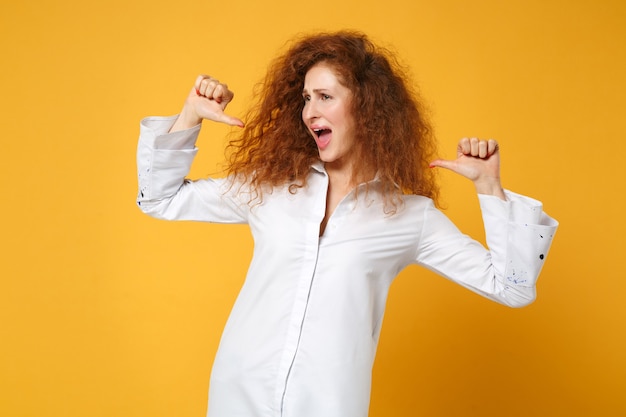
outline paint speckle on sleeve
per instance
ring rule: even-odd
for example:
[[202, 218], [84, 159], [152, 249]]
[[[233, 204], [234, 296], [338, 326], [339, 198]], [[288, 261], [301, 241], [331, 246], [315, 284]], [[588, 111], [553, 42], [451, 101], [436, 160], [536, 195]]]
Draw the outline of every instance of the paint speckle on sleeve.
[[147, 166], [144, 171], [139, 171], [138, 174], [139, 191], [137, 201], [137, 205], [141, 207], [141, 200], [145, 199], [145, 195], [147, 192], [150, 174], [150, 169], [151, 161], [147, 160]]
[[506, 273], [506, 278], [509, 283], [517, 285], [522, 285], [528, 282], [527, 276], [527, 272], [523, 270], [520, 270], [513, 265], [513, 261], [510, 261]]

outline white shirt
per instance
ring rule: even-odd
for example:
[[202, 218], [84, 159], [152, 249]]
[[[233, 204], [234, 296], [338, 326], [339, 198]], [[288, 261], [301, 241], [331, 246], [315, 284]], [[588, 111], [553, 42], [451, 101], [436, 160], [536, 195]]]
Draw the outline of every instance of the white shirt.
[[200, 127], [166, 134], [176, 118], [154, 118], [143, 119], [138, 149], [139, 208], [156, 218], [227, 223], [248, 223], [254, 239], [254, 252], [247, 276], [224, 330], [212, 372], [209, 396], [208, 417], [363, 417], [368, 415], [371, 373], [390, 284], [401, 270], [411, 264], [422, 265], [488, 298], [509, 306], [523, 306], [535, 300], [535, 284], [558, 223], [545, 214], [540, 202], [506, 191], [507, 202], [493, 196], [479, 195], [489, 250], [458, 230], [425, 196], [403, 196], [404, 204], [395, 215], [385, 215], [375, 181], [370, 183], [369, 192], [351, 193], [341, 201], [329, 220], [323, 236], [319, 236], [320, 224], [325, 214], [328, 177], [322, 164], [312, 166], [307, 187], [292, 195], [285, 186], [263, 194], [262, 204], [250, 204], [245, 187], [228, 187], [225, 179], [185, 180], [196, 152], [195, 143]]

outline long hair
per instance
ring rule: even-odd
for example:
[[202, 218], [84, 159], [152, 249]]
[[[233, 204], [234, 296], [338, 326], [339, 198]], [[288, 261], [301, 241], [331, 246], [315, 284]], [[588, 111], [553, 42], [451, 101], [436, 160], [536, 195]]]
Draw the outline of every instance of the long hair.
[[259, 197], [262, 188], [288, 184], [290, 192], [296, 193], [298, 188], [305, 186], [312, 164], [319, 161], [319, 152], [302, 119], [303, 100], [302, 93], [305, 76], [310, 68], [322, 62], [334, 70], [340, 82], [352, 92], [351, 106], [356, 128], [354, 146], [355, 162], [352, 175], [353, 181], [368, 172], [376, 173], [385, 199], [386, 211], [394, 212], [402, 194], [415, 194], [437, 199], [438, 189], [433, 171], [427, 167], [436, 152], [436, 144], [421, 104], [393, 54], [373, 44], [363, 33], [347, 31], [306, 36], [296, 40], [288, 50], [271, 64], [264, 80], [255, 90], [257, 100], [246, 116], [246, 126], [239, 137], [230, 141], [227, 173], [243, 179]]

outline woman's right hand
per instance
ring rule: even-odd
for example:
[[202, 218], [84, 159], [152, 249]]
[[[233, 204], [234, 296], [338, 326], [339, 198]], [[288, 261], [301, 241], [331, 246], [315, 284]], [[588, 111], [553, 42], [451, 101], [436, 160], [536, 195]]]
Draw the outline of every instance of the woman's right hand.
[[199, 124], [205, 119], [234, 126], [244, 127], [244, 122], [237, 118], [227, 115], [224, 111], [233, 98], [235, 94], [228, 89], [227, 85], [219, 82], [218, 80], [206, 75], [198, 76], [194, 85], [187, 98], [184, 106], [177, 120], [170, 130], [171, 132], [188, 129]]

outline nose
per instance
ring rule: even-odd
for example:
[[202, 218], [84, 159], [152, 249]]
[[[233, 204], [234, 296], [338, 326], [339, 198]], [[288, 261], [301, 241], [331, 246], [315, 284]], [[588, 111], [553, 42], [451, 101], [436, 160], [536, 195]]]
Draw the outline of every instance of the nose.
[[316, 107], [313, 100], [308, 100], [310, 101], [306, 101], [302, 111], [302, 117], [305, 122], [307, 121], [311, 121], [318, 117], [319, 117], [319, 115]]

